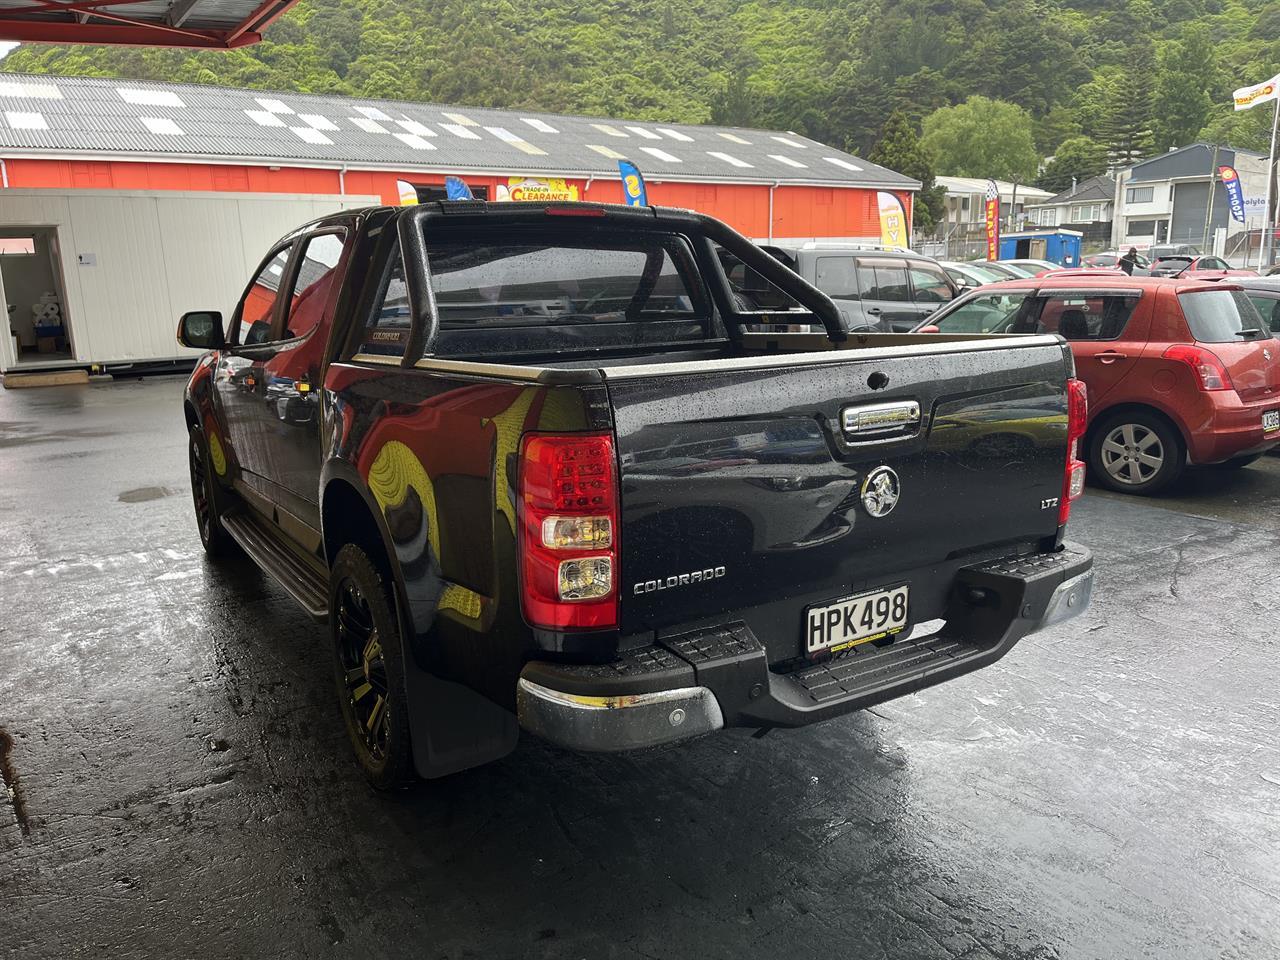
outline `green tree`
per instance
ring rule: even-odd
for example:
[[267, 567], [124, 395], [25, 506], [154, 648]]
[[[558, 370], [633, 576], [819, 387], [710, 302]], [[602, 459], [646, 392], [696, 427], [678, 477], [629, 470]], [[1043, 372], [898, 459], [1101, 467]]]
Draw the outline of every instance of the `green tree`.
[[1074, 109], [1067, 105], [1060, 104], [1055, 106], [1036, 121], [1033, 135], [1037, 150], [1046, 155], [1054, 154], [1059, 146], [1067, 140], [1081, 135], [1082, 128]]
[[1096, 137], [1107, 146], [1110, 161], [1117, 166], [1126, 166], [1143, 159], [1151, 153], [1153, 145], [1154, 106], [1151, 90], [1151, 77], [1155, 75], [1155, 58], [1150, 46], [1135, 44], [1132, 49], [1132, 57], [1129, 67], [1108, 85]]
[[944, 189], [936, 186], [932, 167], [918, 135], [904, 112], [900, 110], [891, 114], [885, 123], [879, 139], [868, 155], [870, 161], [917, 180], [922, 184], [913, 208], [913, 227], [928, 231], [943, 214]]
[[1035, 176], [1039, 161], [1032, 137], [1032, 121], [1029, 113], [1022, 106], [974, 95], [958, 106], [940, 108], [924, 120], [922, 143], [936, 169], [954, 176], [985, 177], [1028, 182]]
[[1061, 192], [1070, 187], [1073, 181], [1078, 183], [1106, 172], [1108, 160], [1106, 147], [1086, 137], [1076, 137], [1064, 141], [1059, 147], [1053, 158], [1045, 167], [1036, 182], [1037, 186], [1055, 193]]
[[1169, 44], [1160, 60], [1160, 68], [1156, 86], [1155, 102], [1158, 106], [1154, 127], [1154, 147], [1157, 152], [1188, 144], [1208, 121], [1212, 105], [1209, 92], [1215, 81], [1217, 73], [1214, 46], [1207, 25], [1193, 24], [1187, 28], [1182, 39]]

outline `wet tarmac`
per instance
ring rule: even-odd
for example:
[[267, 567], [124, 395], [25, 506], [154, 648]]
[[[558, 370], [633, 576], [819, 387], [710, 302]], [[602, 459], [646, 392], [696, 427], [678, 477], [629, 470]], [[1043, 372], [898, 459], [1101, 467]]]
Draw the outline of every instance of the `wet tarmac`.
[[1078, 508], [1071, 535], [1095, 549], [1099, 576], [1093, 607], [1084, 617], [1024, 641], [998, 666], [863, 714], [758, 740], [735, 730], [656, 755], [576, 757], [527, 738], [509, 759], [387, 800], [367, 790], [350, 760], [321, 636], [274, 583], [245, 565], [213, 566], [200, 554], [187, 488], [179, 377], [99, 386], [0, 393], [0, 957], [732, 958], [1272, 958], [1280, 956], [1280, 639], [1280, 461], [1268, 459], [1240, 472], [1193, 471], [1169, 497], [1143, 502], [1092, 491]]

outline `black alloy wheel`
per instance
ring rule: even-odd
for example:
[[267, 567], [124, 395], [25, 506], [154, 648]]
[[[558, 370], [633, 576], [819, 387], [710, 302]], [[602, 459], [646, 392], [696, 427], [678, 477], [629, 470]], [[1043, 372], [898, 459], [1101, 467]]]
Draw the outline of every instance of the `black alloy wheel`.
[[192, 426], [189, 431], [189, 466], [195, 515], [202, 546], [210, 557], [224, 557], [236, 547], [234, 541], [222, 526], [221, 521], [222, 512], [220, 495], [215, 480], [211, 477], [209, 452], [203, 433], [198, 427]]
[[414, 776], [404, 681], [401, 633], [388, 580], [360, 545], [346, 544], [339, 550], [331, 568], [329, 617], [334, 653], [335, 682], [346, 727], [361, 770], [374, 788], [386, 791], [412, 782]]

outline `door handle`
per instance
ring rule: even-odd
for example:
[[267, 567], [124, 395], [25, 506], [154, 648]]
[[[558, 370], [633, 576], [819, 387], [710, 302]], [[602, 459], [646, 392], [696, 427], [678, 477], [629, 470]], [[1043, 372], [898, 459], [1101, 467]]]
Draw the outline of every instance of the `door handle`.
[[871, 307], [873, 308], [867, 308], [864, 312], [869, 315], [875, 316], [879, 316], [883, 311], [879, 308]]
[[1099, 361], [1105, 364], [1109, 364], [1122, 359], [1126, 359], [1127, 355], [1116, 351], [1104, 351], [1096, 355]]

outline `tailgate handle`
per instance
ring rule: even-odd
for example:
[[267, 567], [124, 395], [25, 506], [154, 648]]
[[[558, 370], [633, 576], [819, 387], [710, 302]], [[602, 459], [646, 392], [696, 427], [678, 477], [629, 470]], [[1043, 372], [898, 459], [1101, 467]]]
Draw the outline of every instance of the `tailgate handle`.
[[918, 432], [921, 416], [919, 401], [907, 401], [887, 402], [845, 407], [841, 413], [841, 425], [844, 433], [853, 440], [869, 440], [913, 435]]

